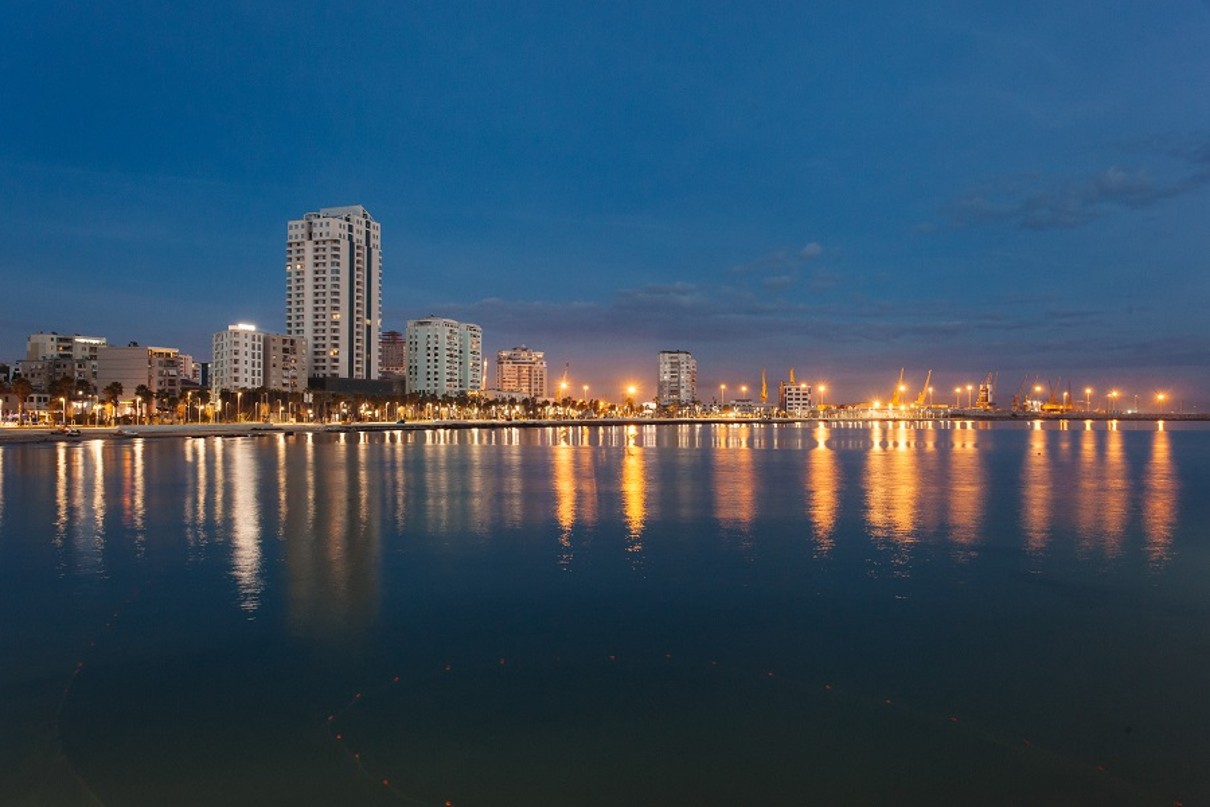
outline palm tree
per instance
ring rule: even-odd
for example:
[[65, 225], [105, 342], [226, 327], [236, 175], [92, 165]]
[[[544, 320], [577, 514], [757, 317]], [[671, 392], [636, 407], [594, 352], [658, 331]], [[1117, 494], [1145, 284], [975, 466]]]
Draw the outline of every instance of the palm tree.
[[115, 381], [107, 385], [103, 391], [104, 398], [110, 407], [110, 418], [111, 422], [115, 419], [116, 407], [122, 396], [124, 389], [121, 382]]
[[150, 423], [149, 405], [154, 395], [148, 386], [144, 384], [138, 384], [135, 390], [135, 398], [141, 401], [143, 410], [145, 414], [147, 423]]
[[25, 403], [28, 398], [33, 392], [32, 384], [28, 379], [22, 376], [19, 376], [11, 381], [10, 387], [12, 391], [18, 398], [18, 424], [24, 423], [25, 417]]

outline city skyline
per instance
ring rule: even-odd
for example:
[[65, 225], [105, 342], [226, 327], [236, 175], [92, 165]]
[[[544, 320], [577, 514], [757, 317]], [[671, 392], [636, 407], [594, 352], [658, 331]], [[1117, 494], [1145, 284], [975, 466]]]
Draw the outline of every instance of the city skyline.
[[[697, 358], [704, 401], [719, 383], [755, 385], [761, 371], [835, 385], [844, 401], [888, 395], [901, 366], [918, 380], [933, 368], [941, 390], [999, 372], [1001, 404], [1027, 375], [1144, 395], [1163, 389], [1185, 402], [1210, 401], [1208, 341], [1198, 326], [1207, 280], [1210, 113], [1198, 80], [1210, 64], [1200, 44], [1210, 32], [1210, 12], [1200, 4], [1154, 8], [1033, 5], [999, 12], [933, 4], [922, 9], [827, 10], [697, 8], [564, 9], [546, 4], [507, 9], [369, 8], [349, 19], [334, 9], [306, 5], [286, 20], [266, 9], [220, 4], [188, 10], [150, 9], [133, 22], [93, 9], [19, 8], [3, 40], [11, 82], [1, 92], [13, 119], [0, 135], [1, 214], [21, 236], [0, 259], [9, 303], [0, 307], [0, 361], [18, 360], [27, 334], [49, 330], [101, 334], [114, 343], [168, 344], [204, 359], [212, 332], [242, 320], [282, 334], [282, 222], [325, 205], [364, 205], [383, 226], [382, 330], [402, 330], [408, 320], [433, 314], [483, 326], [484, 353], [530, 343], [603, 398], [629, 379], [655, 387], [654, 355], [681, 346]], [[307, 46], [319, 26], [332, 43], [359, 41], [355, 60]], [[216, 230], [224, 235], [222, 255], [211, 251]]]

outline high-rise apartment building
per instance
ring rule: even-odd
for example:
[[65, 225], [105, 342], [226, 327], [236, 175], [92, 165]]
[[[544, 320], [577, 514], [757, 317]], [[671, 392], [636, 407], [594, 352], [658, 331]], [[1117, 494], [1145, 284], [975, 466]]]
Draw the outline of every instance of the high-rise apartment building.
[[660, 405], [693, 403], [696, 399], [696, 360], [688, 351], [663, 351], [659, 353], [657, 395]]
[[547, 394], [547, 366], [543, 352], [532, 350], [525, 346], [521, 346], [498, 352], [496, 362], [496, 390], [502, 393], [511, 393], [523, 398], [545, 398]]
[[446, 318], [431, 317], [408, 322], [406, 335], [407, 347], [407, 389], [409, 393], [433, 394], [438, 396], [453, 395], [479, 390], [482, 385], [482, 330], [478, 325], [462, 323]]
[[212, 339], [211, 386], [216, 392], [221, 390], [234, 391], [263, 388], [276, 391], [300, 391], [306, 387], [307, 371], [307, 353], [303, 340], [297, 337], [258, 331], [254, 325], [240, 323], [231, 325], [226, 330], [214, 333]]
[[325, 208], [288, 223], [286, 254], [286, 335], [303, 339], [308, 349], [308, 370], [312, 376], [330, 378], [377, 379], [379, 370], [382, 271], [380, 226], [361, 205]]

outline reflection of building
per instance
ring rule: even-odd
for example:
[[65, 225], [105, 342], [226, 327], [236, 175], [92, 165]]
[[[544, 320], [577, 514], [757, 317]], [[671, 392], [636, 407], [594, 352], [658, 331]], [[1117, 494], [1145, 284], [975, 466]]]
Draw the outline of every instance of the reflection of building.
[[660, 405], [693, 403], [696, 399], [696, 361], [688, 351], [661, 351], [659, 355], [657, 396]]
[[102, 389], [115, 381], [122, 385], [124, 397], [133, 396], [138, 386], [146, 386], [153, 394], [162, 392], [174, 398], [180, 394], [179, 376], [180, 370], [179, 351], [174, 348], [143, 346], [132, 343], [125, 347], [108, 346], [98, 352], [97, 386]]
[[545, 398], [547, 394], [547, 367], [543, 352], [532, 350], [525, 346], [521, 346], [498, 352], [496, 361], [497, 389], [500, 393], [512, 393], [524, 398]]
[[431, 317], [408, 322], [406, 339], [408, 347], [407, 389], [409, 393], [425, 393], [439, 396], [459, 394], [480, 389], [482, 385], [482, 330], [478, 325], [462, 323], [446, 318]]
[[210, 371], [212, 387], [215, 391], [265, 388], [269, 390], [292, 391], [306, 387], [306, 351], [302, 340], [296, 337], [258, 331], [255, 326], [241, 323], [228, 326], [227, 330], [214, 333], [212, 340], [213, 358]]
[[779, 386], [779, 408], [792, 417], [802, 417], [807, 416], [812, 408], [812, 394], [811, 385], [804, 383], [795, 384], [784, 382]]
[[379, 332], [381, 321], [381, 255], [380, 226], [361, 205], [322, 209], [288, 223], [286, 254], [287, 283], [286, 308], [286, 335], [304, 339], [308, 350], [307, 366], [314, 377], [376, 379], [379, 371]]
[[407, 366], [407, 343], [403, 334], [397, 331], [392, 330], [383, 332], [380, 341], [380, 378], [406, 378]]

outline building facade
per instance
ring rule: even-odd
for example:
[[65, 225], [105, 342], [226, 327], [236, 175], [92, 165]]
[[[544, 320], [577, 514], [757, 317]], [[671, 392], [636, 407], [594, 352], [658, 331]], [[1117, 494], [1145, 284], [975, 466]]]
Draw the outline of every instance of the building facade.
[[547, 365], [543, 352], [532, 350], [523, 345], [507, 350], [498, 351], [496, 361], [496, 391], [521, 398], [543, 399], [547, 397]]
[[288, 223], [286, 253], [286, 335], [300, 339], [307, 345], [307, 368], [312, 376], [330, 378], [377, 379], [380, 365], [381, 291], [382, 275], [380, 226], [361, 205], [320, 209]]
[[696, 384], [696, 361], [688, 351], [672, 350], [659, 352], [657, 395], [660, 405], [687, 404], [697, 401]]
[[451, 396], [482, 389], [482, 331], [479, 326], [436, 317], [408, 321], [406, 334], [407, 348], [407, 389], [409, 393], [431, 394], [438, 396]]
[[26, 358], [17, 363], [17, 374], [29, 381], [35, 390], [46, 392], [50, 385], [62, 378], [67, 377], [77, 382], [85, 382], [95, 386], [97, 381], [97, 358], [99, 351], [108, 344], [105, 338], [76, 335], [65, 335], [54, 332], [40, 332], [28, 336]]
[[405, 377], [407, 372], [407, 342], [404, 334], [394, 330], [390, 330], [382, 333], [380, 340], [380, 377], [393, 379]]
[[791, 417], [804, 417], [810, 414], [813, 407], [812, 392], [811, 385], [804, 383], [783, 382], [779, 387], [779, 408]]
[[179, 350], [173, 348], [132, 345], [124, 347], [108, 346], [98, 352], [97, 387], [102, 389], [114, 382], [121, 383], [123, 400], [132, 400], [138, 386], [145, 386], [154, 394], [163, 393], [169, 397], [180, 397], [180, 371]]
[[214, 333], [212, 340], [212, 361], [210, 365], [211, 388], [216, 391], [233, 391], [263, 388], [275, 391], [300, 391], [306, 387], [307, 373], [307, 354], [304, 341], [297, 337], [258, 331], [254, 325], [241, 323], [230, 325], [226, 330]]

